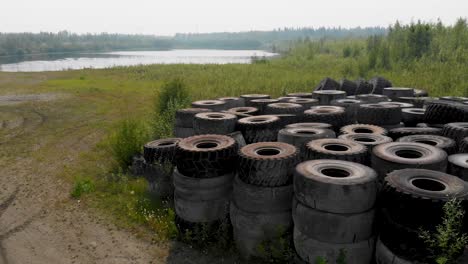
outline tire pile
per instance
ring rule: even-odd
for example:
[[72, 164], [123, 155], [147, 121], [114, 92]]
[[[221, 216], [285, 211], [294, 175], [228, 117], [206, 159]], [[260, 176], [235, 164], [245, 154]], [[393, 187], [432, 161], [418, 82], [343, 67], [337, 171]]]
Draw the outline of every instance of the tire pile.
[[[192, 102], [192, 108], [178, 110], [175, 117], [174, 139], [166, 139], [148, 143], [145, 147], [145, 162], [153, 167], [164, 159], [173, 173], [157, 173], [147, 179], [155, 190], [173, 190], [173, 194], [160, 195], [174, 198], [177, 227], [180, 233], [216, 240], [221, 237], [220, 226], [229, 226], [224, 231], [228, 237], [232, 229], [234, 244], [244, 258], [283, 259], [294, 259], [296, 263], [314, 263], [321, 258], [331, 263], [343, 258], [347, 264], [366, 264], [431, 263], [431, 253], [418, 235], [420, 228], [433, 232], [441, 222], [444, 204], [452, 198], [460, 199], [464, 208], [468, 209], [468, 99], [453, 97], [430, 98], [425, 90], [392, 87], [390, 82], [380, 76], [367, 81], [362, 79], [354, 82], [345, 79], [339, 82], [326, 78], [311, 92], [292, 93], [276, 99], [264, 94], [251, 94]], [[468, 216], [464, 221], [464, 228], [468, 230]], [[170, 151], [162, 151], [170, 145]]]

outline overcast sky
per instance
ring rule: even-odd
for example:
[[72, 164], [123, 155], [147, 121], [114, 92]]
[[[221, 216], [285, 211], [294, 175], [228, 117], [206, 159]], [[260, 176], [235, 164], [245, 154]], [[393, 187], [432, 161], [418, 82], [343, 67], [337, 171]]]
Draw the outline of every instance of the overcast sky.
[[435, 21], [439, 18], [445, 23], [451, 24], [459, 17], [468, 17], [468, 0], [307, 0], [289, 0], [285, 1], [269, 0], [114, 0], [0, 0], [0, 32], [37, 32], [41, 31], [56, 32], [62, 30], [80, 33], [97, 33], [102, 32], [169, 35], [179, 32], [205, 32], [267, 30], [283, 27], [308, 27], [331, 26], [353, 27], [360, 26], [387, 26], [397, 20], [405, 23], [415, 20]]

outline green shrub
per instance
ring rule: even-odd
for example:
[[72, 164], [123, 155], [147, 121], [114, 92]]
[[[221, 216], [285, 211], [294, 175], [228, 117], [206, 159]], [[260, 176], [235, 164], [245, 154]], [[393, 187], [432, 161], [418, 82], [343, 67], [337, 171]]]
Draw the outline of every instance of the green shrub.
[[90, 193], [94, 191], [95, 190], [95, 186], [94, 182], [90, 179], [88, 178], [84, 179], [82, 178], [78, 178], [75, 182], [71, 194], [72, 197], [76, 199], [80, 198], [83, 194]]

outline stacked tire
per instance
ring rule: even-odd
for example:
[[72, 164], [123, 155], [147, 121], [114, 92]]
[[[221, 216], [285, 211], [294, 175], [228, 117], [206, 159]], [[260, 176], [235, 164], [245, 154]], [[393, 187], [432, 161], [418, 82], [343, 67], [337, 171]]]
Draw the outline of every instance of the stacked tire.
[[238, 130], [242, 133], [244, 137], [247, 144], [259, 142], [263, 142], [276, 141], [278, 132], [281, 128], [281, 124], [280, 117], [273, 115], [261, 115], [259, 116], [255, 116], [243, 118], [238, 120], [237, 125]]
[[292, 229], [291, 205], [293, 193], [292, 180], [292, 171], [297, 162], [297, 149], [291, 145], [279, 142], [262, 142], [245, 146], [239, 152], [240, 157], [238, 175], [235, 180], [230, 211], [230, 217], [233, 227], [234, 240], [237, 248], [243, 257], [248, 258], [257, 257], [265, 259], [275, 258], [274, 252], [282, 251], [287, 252], [291, 251], [288, 244], [284, 245], [283, 241], [290, 241], [291, 227]]
[[184, 138], [189, 137], [195, 135], [194, 124], [193, 126], [195, 115], [199, 113], [211, 112], [211, 110], [206, 108], [186, 108], [184, 109], [180, 109], [176, 111], [175, 118], [175, 124], [173, 132], [174, 136], [178, 138]]
[[296, 167], [294, 181], [295, 198], [293, 204], [294, 236], [294, 246], [299, 259], [304, 263], [314, 263], [321, 258], [328, 263], [333, 263], [342, 257], [342, 263], [355, 264], [370, 264], [373, 258], [375, 239], [373, 226], [375, 213], [374, 209], [377, 193], [377, 175], [375, 171], [363, 165], [351, 162], [336, 160], [315, 160], [301, 163]]

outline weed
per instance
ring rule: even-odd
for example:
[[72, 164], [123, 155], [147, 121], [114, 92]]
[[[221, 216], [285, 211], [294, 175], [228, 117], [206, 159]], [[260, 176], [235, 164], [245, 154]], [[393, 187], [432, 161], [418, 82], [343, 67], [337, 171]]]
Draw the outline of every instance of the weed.
[[77, 178], [75, 182], [71, 194], [72, 197], [76, 199], [80, 198], [83, 194], [90, 193], [94, 191], [95, 190], [95, 186], [94, 182], [90, 179], [88, 178]]

